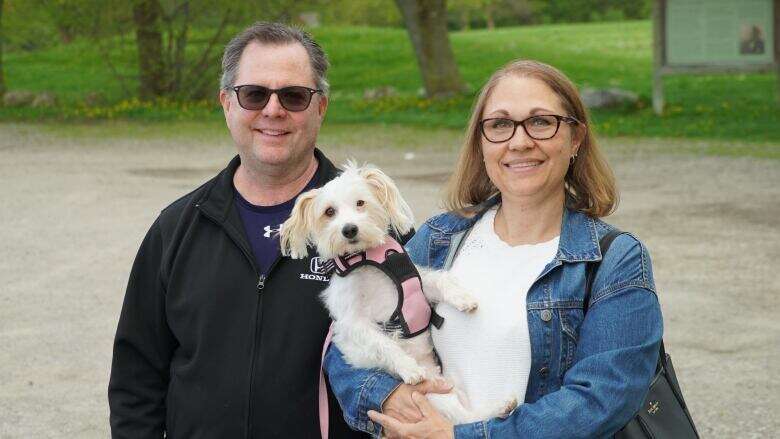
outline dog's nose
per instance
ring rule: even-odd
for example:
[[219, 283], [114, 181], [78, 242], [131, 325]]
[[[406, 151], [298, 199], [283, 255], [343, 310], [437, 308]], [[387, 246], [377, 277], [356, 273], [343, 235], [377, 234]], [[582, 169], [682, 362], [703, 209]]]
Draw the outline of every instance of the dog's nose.
[[358, 227], [354, 224], [347, 224], [343, 226], [342, 231], [342, 235], [348, 239], [352, 239], [356, 236], [358, 231]]

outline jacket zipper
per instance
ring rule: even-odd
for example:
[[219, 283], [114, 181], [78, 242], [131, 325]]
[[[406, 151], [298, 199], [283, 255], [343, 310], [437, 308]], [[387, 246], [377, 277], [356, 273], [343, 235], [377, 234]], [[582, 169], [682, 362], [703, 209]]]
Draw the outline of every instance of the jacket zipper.
[[[251, 433], [251, 413], [252, 387], [254, 379], [254, 375], [256, 351], [256, 346], [258, 342], [262, 299], [261, 293], [265, 285], [266, 274], [260, 274], [253, 257], [240, 243], [240, 240], [230, 228], [224, 226], [224, 224], [208, 213], [200, 208], [200, 204], [196, 204], [196, 208], [207, 218], [222, 228], [247, 259], [252, 267], [258, 279], [256, 287], [258, 295], [256, 314], [254, 338], [252, 342], [250, 365], [249, 393], [247, 402], [246, 437], [250, 439]], [[276, 264], [279, 258], [271, 265], [269, 272]]]
[[269, 267], [266, 273], [259, 275], [257, 287], [259, 297], [258, 300], [258, 306], [256, 311], [255, 332], [251, 354], [252, 354], [250, 365], [249, 399], [247, 406], [247, 423], [246, 438], [251, 439], [253, 425], [252, 422], [252, 394], [254, 385], [256, 352], [260, 351], [260, 333], [262, 318], [262, 291], [265, 286], [265, 282], [267, 278], [271, 273], [281, 258], [282, 257], [278, 256]]

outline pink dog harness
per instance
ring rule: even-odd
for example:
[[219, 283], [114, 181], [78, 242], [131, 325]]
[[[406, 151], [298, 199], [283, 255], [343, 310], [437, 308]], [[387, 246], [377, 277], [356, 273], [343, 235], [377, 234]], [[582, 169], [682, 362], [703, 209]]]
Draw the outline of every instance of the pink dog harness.
[[[334, 259], [336, 276], [344, 277], [357, 268], [368, 265], [378, 268], [386, 274], [394, 283], [398, 292], [398, 300], [396, 308], [388, 321], [379, 324], [386, 332], [399, 332], [402, 338], [409, 338], [419, 335], [427, 330], [431, 323], [438, 328], [442, 325], [443, 319], [433, 311], [423, 293], [420, 275], [408, 255], [400, 244], [390, 236], [385, 236], [385, 244], [362, 252], [343, 256], [339, 256]], [[321, 364], [319, 388], [319, 414], [322, 439], [327, 439], [328, 433], [329, 419], [327, 391]], [[324, 342], [321, 362], [324, 363], [324, 357], [332, 337], [332, 325]]]
[[396, 309], [388, 321], [379, 324], [387, 331], [400, 331], [402, 338], [411, 338], [424, 332], [432, 321], [437, 327], [441, 324], [433, 314], [432, 310], [423, 293], [420, 275], [408, 255], [398, 241], [387, 235], [384, 244], [366, 251], [345, 256], [339, 256], [334, 259], [335, 265], [335, 273], [341, 277], [345, 277], [355, 269], [365, 266], [373, 266], [383, 271], [394, 283], [398, 292], [398, 299]]

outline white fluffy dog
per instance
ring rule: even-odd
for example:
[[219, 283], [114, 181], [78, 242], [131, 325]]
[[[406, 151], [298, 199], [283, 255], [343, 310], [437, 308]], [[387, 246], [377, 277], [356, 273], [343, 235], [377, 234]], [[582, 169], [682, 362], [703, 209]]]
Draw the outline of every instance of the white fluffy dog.
[[[294, 258], [307, 257], [309, 247], [315, 247], [320, 257], [329, 259], [359, 253], [383, 245], [389, 237], [388, 231], [393, 230], [400, 236], [409, 232], [414, 225], [411, 210], [390, 178], [377, 168], [370, 166], [357, 167], [354, 162], [347, 162], [342, 174], [321, 188], [309, 191], [299, 196], [288, 220], [283, 224], [280, 236], [281, 252]], [[334, 274], [327, 289], [323, 291], [322, 298], [333, 319], [333, 339], [352, 366], [363, 368], [380, 367], [411, 385], [426, 379], [443, 380], [436, 362], [429, 330], [412, 338], [403, 338], [398, 331], [380, 327], [379, 322], [388, 322], [397, 310], [399, 293], [395, 283], [381, 270], [372, 266], [360, 266], [344, 277]], [[471, 294], [458, 285], [447, 272], [418, 269], [423, 291], [429, 303], [444, 302], [469, 313], [477, 308], [477, 303]], [[513, 407], [511, 401], [488, 413], [476, 413], [470, 410], [460, 391], [447, 394], [429, 394], [429, 399], [446, 416], [455, 423], [471, 422], [503, 414]]]

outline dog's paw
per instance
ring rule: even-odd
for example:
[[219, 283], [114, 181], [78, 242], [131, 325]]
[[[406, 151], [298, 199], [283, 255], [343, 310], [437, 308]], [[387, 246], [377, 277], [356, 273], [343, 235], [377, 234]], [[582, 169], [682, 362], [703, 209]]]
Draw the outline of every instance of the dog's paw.
[[438, 376], [429, 377], [428, 380], [431, 381], [435, 388], [441, 389], [452, 388], [452, 383], [450, 383], [447, 379], [440, 375], [436, 375]]
[[450, 301], [453, 306], [460, 311], [469, 313], [475, 311], [478, 307], [478, 303], [476, 299], [469, 293], [464, 291], [464, 292], [457, 294], [453, 294]]
[[512, 411], [516, 409], [518, 405], [518, 401], [517, 398], [512, 398], [507, 400], [499, 410], [498, 417], [502, 418], [506, 418], [510, 415]]
[[413, 385], [417, 384], [421, 382], [425, 379], [428, 374], [425, 368], [416, 364], [399, 368], [397, 371], [399, 376], [406, 384]]

